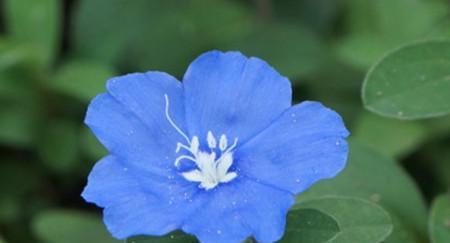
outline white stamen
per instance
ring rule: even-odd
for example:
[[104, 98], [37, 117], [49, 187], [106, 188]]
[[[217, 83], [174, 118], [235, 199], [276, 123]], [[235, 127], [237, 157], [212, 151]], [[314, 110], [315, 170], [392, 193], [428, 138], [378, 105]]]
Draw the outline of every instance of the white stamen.
[[217, 163], [217, 173], [219, 178], [220, 178], [224, 177], [227, 173], [229, 168], [231, 167], [233, 160], [232, 154], [230, 153], [226, 153], [218, 159], [216, 163]]
[[174, 129], [181, 135], [185, 138], [188, 143], [190, 143], [190, 141], [188, 137], [174, 122], [171, 118], [169, 114], [169, 99], [167, 94], [164, 95], [165, 99], [165, 114], [167, 119]]
[[238, 138], [235, 138], [234, 142], [233, 142], [232, 146], [231, 146], [223, 153], [226, 153], [232, 150], [237, 146]]
[[199, 149], [199, 140], [197, 136], [193, 136], [192, 141], [190, 147], [190, 152], [193, 154], [197, 154]]
[[211, 131], [208, 131], [207, 136], [207, 140], [209, 148], [213, 149], [216, 148], [217, 144], [216, 140]]
[[237, 177], [237, 173], [227, 171], [232, 167], [233, 161], [232, 150], [237, 146], [238, 138], [234, 138], [234, 142], [229, 148], [227, 138], [225, 134], [222, 134], [219, 141], [220, 156], [218, 159], [216, 153], [214, 150], [217, 146], [217, 141], [212, 132], [208, 131], [206, 139], [210, 150], [208, 152], [200, 151], [200, 142], [198, 136], [193, 136], [191, 140], [174, 122], [169, 115], [169, 99], [167, 94], [165, 94], [166, 107], [165, 112], [167, 119], [172, 126], [187, 142], [187, 144], [177, 143], [175, 152], [178, 153], [182, 149], [184, 149], [191, 154], [188, 155], [184, 154], [177, 157], [174, 163], [175, 167], [179, 167], [181, 161], [186, 160], [192, 162], [196, 165], [197, 169], [180, 173], [187, 180], [193, 182], [200, 182], [199, 187], [208, 190], [214, 188], [220, 183], [227, 183]]
[[219, 145], [220, 150], [223, 151], [226, 149], [227, 145], [228, 141], [227, 143], [227, 139], [225, 135], [223, 133], [220, 138]]
[[203, 181], [203, 177], [202, 173], [198, 170], [193, 170], [191, 171], [182, 173], [183, 177], [188, 180], [191, 181], [197, 182], [201, 182]]
[[190, 149], [190, 148], [183, 144], [179, 143], [177, 143], [177, 146], [175, 152], [177, 153], [182, 149], [180, 148], [184, 148], [188, 150]]
[[196, 163], [196, 159], [190, 156], [186, 155], [182, 155], [180, 156], [175, 160], [174, 164], [177, 168], [179, 166], [179, 162], [184, 159], [186, 159], [194, 162], [195, 163]]
[[221, 178], [220, 182], [222, 183], [226, 183], [231, 181], [232, 180], [237, 177], [237, 173], [233, 172], [231, 172], [225, 175], [225, 176]]

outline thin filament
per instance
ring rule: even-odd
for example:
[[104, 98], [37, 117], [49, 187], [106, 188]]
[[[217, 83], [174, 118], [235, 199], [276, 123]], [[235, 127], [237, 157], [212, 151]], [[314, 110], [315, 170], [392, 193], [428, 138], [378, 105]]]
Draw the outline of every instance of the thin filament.
[[177, 168], [179, 166], [179, 162], [184, 159], [190, 160], [191, 161], [195, 163], [196, 165], [197, 163], [196, 159], [190, 156], [186, 155], [181, 155], [183, 156], [179, 156], [175, 161], [174, 164]]
[[171, 118], [169, 114], [169, 99], [167, 94], [164, 94], [165, 100], [165, 114], [167, 119], [174, 129], [181, 135], [185, 138], [189, 145], [191, 143], [188, 137], [174, 122]]

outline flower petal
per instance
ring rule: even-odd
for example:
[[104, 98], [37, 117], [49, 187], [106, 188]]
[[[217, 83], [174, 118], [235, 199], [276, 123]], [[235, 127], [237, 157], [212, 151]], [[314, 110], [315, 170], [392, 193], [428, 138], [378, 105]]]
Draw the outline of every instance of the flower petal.
[[121, 199], [120, 203], [109, 206], [104, 209], [104, 222], [112, 235], [118, 239], [125, 239], [132, 236], [141, 235], [150, 235], [161, 236], [166, 234], [179, 228], [180, 225], [189, 209], [181, 206], [173, 207], [173, 205], [161, 204], [158, 198], [150, 194], [140, 192], [128, 197]]
[[182, 136], [174, 129], [166, 118], [165, 109], [165, 94], [170, 98], [170, 115], [177, 124], [182, 125], [184, 118], [184, 107], [181, 84], [177, 80], [166, 74], [154, 72], [132, 74], [112, 79], [108, 82], [107, 86], [109, 93], [99, 95], [90, 104], [86, 115], [85, 122], [91, 129], [97, 137], [108, 149], [112, 153], [131, 166], [139, 167], [157, 174], [165, 174], [172, 169], [175, 158], [175, 151], [177, 142], [184, 141]]
[[183, 79], [185, 91], [186, 119], [190, 134], [202, 137], [206, 137], [208, 130], [216, 134], [223, 134], [232, 139], [238, 137], [241, 143], [267, 126], [286, 109], [291, 106], [291, 88], [289, 80], [278, 73], [264, 61], [254, 57], [248, 58], [238, 52], [227, 52], [211, 51], [200, 56], [190, 65]]
[[280, 239], [284, 234], [286, 222], [286, 217], [289, 210], [295, 202], [295, 196], [286, 191], [282, 191], [275, 188], [248, 180], [244, 186], [244, 193], [251, 199], [245, 208], [240, 209], [240, 213], [246, 225], [250, 228], [255, 239], [259, 242], [274, 242]]
[[287, 212], [294, 202], [294, 196], [287, 192], [276, 189], [272, 187], [263, 185], [242, 177], [238, 177], [229, 184], [221, 184], [215, 189], [205, 192], [199, 194], [197, 200], [205, 202], [200, 209], [188, 218], [182, 228], [185, 232], [196, 235], [202, 243], [236, 243], [241, 242], [252, 235], [260, 242], [273, 242], [280, 239], [284, 232], [286, 217]]
[[179, 138], [179, 135], [170, 125], [165, 115], [165, 95], [168, 96], [170, 103], [169, 112], [171, 117], [180, 128], [184, 131], [184, 105], [182, 84], [176, 79], [168, 74], [161, 72], [151, 71], [144, 73], [135, 73], [111, 79], [107, 82], [107, 89], [110, 94], [131, 112], [144, 122], [147, 126], [151, 127], [160, 128], [159, 133], [168, 133]]
[[168, 185], [162, 184], [160, 180], [147, 176], [141, 176], [132, 168], [125, 167], [113, 156], [107, 156], [96, 164], [89, 176], [87, 185], [82, 194], [83, 197], [86, 201], [95, 203], [99, 206], [104, 207], [104, 221], [112, 235], [121, 240], [130, 236], [143, 234], [152, 235], [162, 235], [179, 228], [186, 217], [192, 213], [196, 208], [190, 206], [191, 197], [198, 191], [190, 182], [188, 186], [174, 182]]
[[238, 149], [235, 154], [237, 167], [246, 175], [264, 183], [295, 193], [301, 192], [309, 187], [318, 180], [333, 177], [345, 167], [348, 153], [348, 147], [345, 139], [349, 134], [345, 127], [341, 117], [336, 113], [317, 102], [304, 102], [289, 109], [269, 127]]
[[129, 168], [123, 166], [112, 156], [107, 156], [96, 163], [88, 178], [88, 183], [82, 192], [82, 196], [86, 201], [94, 203], [101, 207], [105, 207], [118, 199], [131, 195], [139, 191], [139, 187], [135, 178], [128, 173]]

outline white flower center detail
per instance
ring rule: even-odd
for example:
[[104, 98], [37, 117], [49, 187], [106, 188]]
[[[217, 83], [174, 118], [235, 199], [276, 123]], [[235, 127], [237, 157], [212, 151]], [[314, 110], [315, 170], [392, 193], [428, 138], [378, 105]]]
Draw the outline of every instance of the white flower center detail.
[[214, 188], [220, 183], [226, 183], [231, 181], [237, 177], [237, 173], [228, 171], [233, 163], [233, 149], [237, 146], [238, 138], [235, 138], [233, 144], [228, 147], [228, 140], [225, 134], [221, 135], [218, 142], [211, 131], [208, 131], [206, 138], [209, 151], [200, 151], [200, 144], [198, 136], [194, 135], [191, 140], [174, 122], [169, 115], [169, 99], [167, 94], [165, 94], [165, 114], [167, 119], [174, 129], [185, 139], [187, 144], [185, 144], [178, 142], [176, 148], [176, 153], [179, 153], [182, 148], [190, 153], [188, 154], [178, 156], [174, 162], [174, 165], [178, 168], [182, 160], [186, 160], [195, 164], [197, 168], [186, 172], [182, 172], [181, 175], [187, 180], [193, 182], [200, 182], [199, 187], [208, 190]]

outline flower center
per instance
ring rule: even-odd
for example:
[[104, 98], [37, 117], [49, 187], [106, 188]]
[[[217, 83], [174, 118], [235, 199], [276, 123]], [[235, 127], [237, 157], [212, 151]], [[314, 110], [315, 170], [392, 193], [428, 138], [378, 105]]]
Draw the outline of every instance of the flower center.
[[208, 147], [207, 151], [200, 150], [200, 144], [198, 136], [194, 135], [191, 139], [174, 123], [169, 114], [169, 99], [167, 94], [165, 94], [165, 102], [166, 100], [165, 113], [166, 117], [169, 122], [176, 131], [186, 139], [186, 145], [178, 141], [175, 152], [178, 153], [183, 149], [190, 153], [188, 154], [180, 155], [175, 160], [174, 164], [178, 169], [181, 161], [185, 160], [195, 164], [197, 168], [192, 170], [180, 173], [188, 181], [200, 183], [198, 187], [208, 190], [214, 188], [220, 183], [226, 183], [231, 181], [238, 176], [236, 172], [228, 172], [233, 163], [233, 150], [237, 145], [238, 138], [235, 138], [233, 143], [229, 147], [227, 136], [223, 133], [217, 141], [212, 132], [208, 131], [206, 138]]

